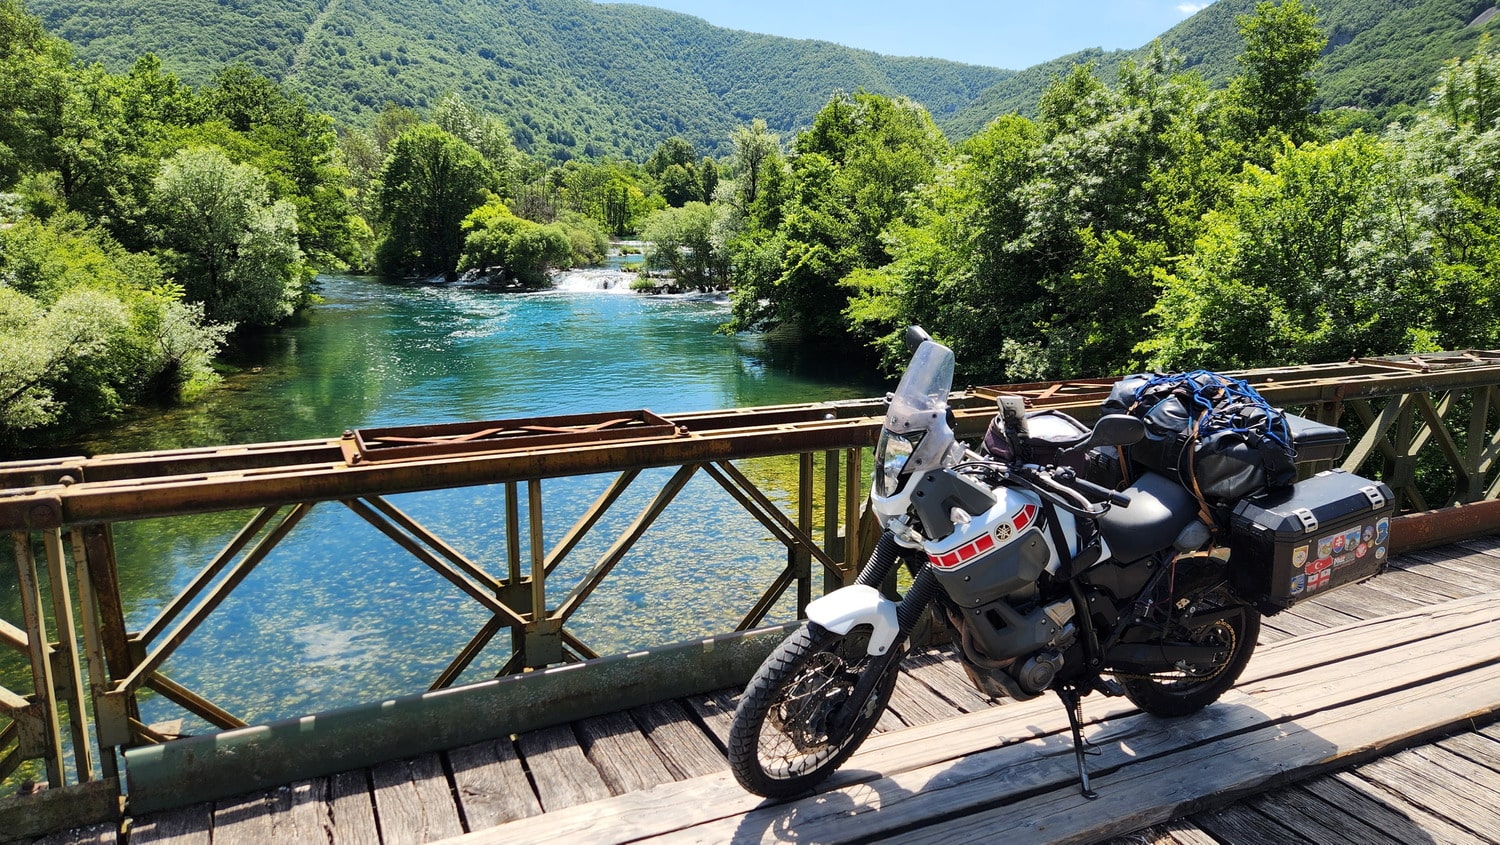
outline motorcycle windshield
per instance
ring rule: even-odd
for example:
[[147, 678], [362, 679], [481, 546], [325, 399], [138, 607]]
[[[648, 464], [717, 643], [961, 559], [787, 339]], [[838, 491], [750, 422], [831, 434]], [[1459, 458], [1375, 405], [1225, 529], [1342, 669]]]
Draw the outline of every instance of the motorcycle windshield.
[[896, 434], [909, 435], [915, 432], [925, 432], [941, 428], [946, 429], [946, 416], [954, 371], [954, 355], [950, 349], [929, 339], [923, 342], [916, 351], [891, 400], [884, 424], [886, 429]]

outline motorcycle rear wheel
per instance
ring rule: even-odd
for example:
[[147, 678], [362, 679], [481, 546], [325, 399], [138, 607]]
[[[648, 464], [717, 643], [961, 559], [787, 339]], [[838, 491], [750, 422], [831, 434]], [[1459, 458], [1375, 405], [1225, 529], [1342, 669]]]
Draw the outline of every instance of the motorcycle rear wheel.
[[[873, 671], [874, 660], [866, 654], [870, 626], [857, 626], [846, 635], [835, 634], [810, 622], [780, 644], [764, 662], [740, 699], [730, 733], [728, 747], [729, 766], [739, 783], [749, 792], [771, 798], [788, 798], [805, 793], [835, 771], [868, 736], [888, 702], [898, 673], [893, 665], [862, 703], [849, 700], [863, 671]], [[833, 726], [836, 716], [841, 718], [842, 730]]]
[[1143, 711], [1162, 717], [1184, 716], [1198, 711], [1215, 701], [1234, 685], [1254, 651], [1261, 629], [1261, 616], [1255, 608], [1235, 601], [1221, 591], [1198, 605], [1236, 609], [1238, 613], [1187, 632], [1187, 640], [1196, 644], [1222, 646], [1217, 658], [1210, 666], [1188, 667], [1173, 673], [1158, 673], [1148, 676], [1118, 676], [1127, 698]]

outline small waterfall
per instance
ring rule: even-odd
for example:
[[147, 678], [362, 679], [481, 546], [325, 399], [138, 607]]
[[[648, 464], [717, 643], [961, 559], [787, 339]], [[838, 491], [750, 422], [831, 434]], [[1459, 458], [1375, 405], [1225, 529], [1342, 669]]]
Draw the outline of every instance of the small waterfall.
[[630, 293], [630, 283], [635, 277], [616, 268], [605, 267], [563, 270], [553, 274], [552, 279], [555, 289], [560, 291], [587, 292], [603, 291], [614, 293]]

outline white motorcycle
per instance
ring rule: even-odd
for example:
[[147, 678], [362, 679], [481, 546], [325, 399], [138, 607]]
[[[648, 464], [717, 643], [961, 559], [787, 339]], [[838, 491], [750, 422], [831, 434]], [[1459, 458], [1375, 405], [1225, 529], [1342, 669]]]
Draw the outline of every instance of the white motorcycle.
[[[871, 507], [885, 530], [855, 583], [808, 604], [807, 621], [767, 658], [745, 691], [735, 715], [728, 749], [731, 769], [745, 789], [765, 797], [786, 798], [807, 792], [841, 765], [869, 734], [890, 698], [909, 639], [929, 607], [948, 622], [958, 656], [978, 690], [991, 697], [1032, 698], [1051, 689], [1061, 697], [1070, 718], [1081, 789], [1093, 798], [1083, 754], [1078, 702], [1090, 692], [1126, 696], [1142, 710], [1162, 716], [1190, 715], [1214, 701], [1233, 685], [1253, 653], [1263, 611], [1276, 612], [1305, 596], [1320, 513], [1325, 528], [1359, 536], [1389, 523], [1390, 490], [1346, 473], [1324, 473], [1283, 492], [1206, 505], [1170, 468], [1158, 473], [1134, 464], [1127, 446], [1162, 439], [1139, 414], [1107, 414], [1072, 437], [1032, 436], [1018, 397], [1003, 398], [994, 430], [1003, 430], [1002, 447], [978, 453], [955, 439], [949, 401], [954, 365], [953, 353], [914, 326], [907, 335], [915, 354], [890, 403], [876, 451]], [[1118, 491], [1080, 476], [1083, 456], [1113, 456], [1135, 470], [1131, 484]], [[902, 565], [912, 578], [899, 602], [883, 594]], [[1346, 566], [1344, 582], [1364, 575]]]

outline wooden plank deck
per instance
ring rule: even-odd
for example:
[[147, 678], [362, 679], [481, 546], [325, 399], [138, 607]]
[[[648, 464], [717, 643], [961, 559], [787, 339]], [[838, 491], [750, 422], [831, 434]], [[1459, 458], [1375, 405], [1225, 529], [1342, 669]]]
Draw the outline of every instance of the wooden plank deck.
[[235, 799], [130, 820], [123, 837], [112, 827], [68, 832], [40, 842], [217, 843], [266, 842], [311, 843], [538, 842], [981, 841], [1005, 830], [1006, 841], [1148, 843], [1500, 842], [1500, 729], [1488, 721], [1500, 704], [1500, 537], [1396, 557], [1390, 572], [1266, 620], [1261, 646], [1237, 689], [1199, 716], [1167, 722], [1137, 713], [1123, 699], [1088, 699], [1089, 736], [1103, 752], [1089, 761], [1101, 799], [1088, 803], [1077, 794], [1065, 715], [1054, 697], [996, 707], [975, 692], [957, 663], [941, 649], [915, 654], [875, 735], [818, 796], [781, 805], [763, 802], [737, 788], [722, 755], [737, 690], [663, 703]]

